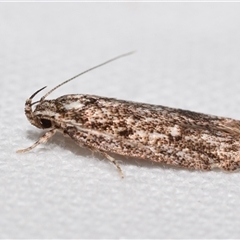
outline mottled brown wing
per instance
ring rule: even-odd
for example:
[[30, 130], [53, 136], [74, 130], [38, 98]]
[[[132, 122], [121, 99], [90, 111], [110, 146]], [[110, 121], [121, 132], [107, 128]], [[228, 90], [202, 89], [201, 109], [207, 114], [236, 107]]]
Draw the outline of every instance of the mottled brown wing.
[[236, 170], [240, 165], [240, 154], [239, 131], [240, 122], [232, 119], [219, 117], [177, 109], [160, 106], [130, 102], [106, 98], [95, 96], [85, 95], [83, 103], [88, 103], [78, 111], [75, 111], [77, 121], [73, 125], [68, 127], [65, 131], [69, 136], [79, 144], [95, 150], [110, 152], [122, 155], [135, 157], [157, 162], [161, 162], [172, 165], [195, 169], [209, 170], [215, 167], [218, 167], [228, 171]]

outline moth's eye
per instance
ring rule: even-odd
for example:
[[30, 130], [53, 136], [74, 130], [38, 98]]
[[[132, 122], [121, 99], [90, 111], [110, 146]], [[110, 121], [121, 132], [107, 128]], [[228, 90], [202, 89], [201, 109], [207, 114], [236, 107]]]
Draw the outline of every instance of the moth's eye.
[[42, 125], [43, 128], [51, 128], [52, 124], [50, 120], [46, 119], [40, 119], [40, 121]]

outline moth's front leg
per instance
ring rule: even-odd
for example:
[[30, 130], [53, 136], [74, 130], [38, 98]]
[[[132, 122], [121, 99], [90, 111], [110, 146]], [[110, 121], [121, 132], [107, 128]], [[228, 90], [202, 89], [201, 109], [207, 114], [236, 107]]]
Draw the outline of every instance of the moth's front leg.
[[52, 136], [56, 133], [57, 129], [53, 129], [47, 132], [36, 142], [31, 146], [27, 148], [23, 149], [17, 150], [17, 153], [22, 153], [27, 152], [31, 150], [40, 144], [43, 143], [47, 142]]

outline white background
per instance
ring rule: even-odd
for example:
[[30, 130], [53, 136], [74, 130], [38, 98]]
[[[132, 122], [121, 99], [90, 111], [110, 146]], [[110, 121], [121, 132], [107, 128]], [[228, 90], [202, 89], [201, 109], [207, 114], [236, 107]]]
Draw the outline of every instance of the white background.
[[125, 177], [121, 179], [115, 167], [101, 156], [79, 147], [59, 133], [48, 142], [25, 154], [17, 154], [15, 150], [29, 146], [42, 135], [43, 131], [32, 127], [24, 115], [24, 102], [33, 92], [46, 85], [50, 88], [84, 70], [118, 55], [133, 50], [137, 50], [136, 54], [117, 61], [85, 75], [57, 90], [48, 98], [54, 98], [69, 93], [84, 93], [163, 105], [240, 119], [239, 103], [240, 99], [240, 24], [239, 3], [57, 3], [0, 3], [0, 85], [1, 93], [0, 110], [0, 238], [240, 238], [240, 173], [226, 173], [219, 171], [205, 172], [184, 170], [138, 160], [114, 156], [121, 164]]

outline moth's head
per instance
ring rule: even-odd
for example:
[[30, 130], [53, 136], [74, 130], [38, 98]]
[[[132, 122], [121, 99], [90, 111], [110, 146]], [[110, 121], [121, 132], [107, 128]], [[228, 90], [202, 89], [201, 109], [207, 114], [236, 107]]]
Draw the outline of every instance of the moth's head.
[[[26, 100], [25, 107], [25, 114], [31, 124], [41, 129], [49, 129], [54, 128], [54, 118], [56, 114], [56, 108], [55, 104], [53, 100], [44, 100], [43, 98], [39, 101], [32, 103], [32, 99], [33, 99], [35, 95], [45, 88], [46, 87], [44, 87], [33, 94], [30, 98]], [[33, 105], [34, 105], [37, 104], [34, 110], [33, 109]]]

